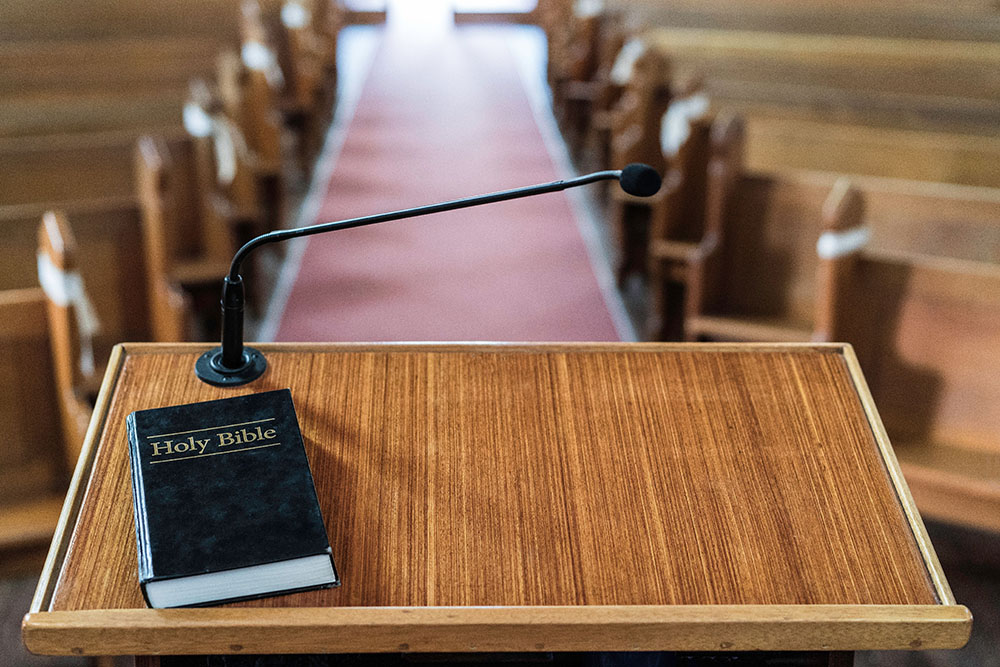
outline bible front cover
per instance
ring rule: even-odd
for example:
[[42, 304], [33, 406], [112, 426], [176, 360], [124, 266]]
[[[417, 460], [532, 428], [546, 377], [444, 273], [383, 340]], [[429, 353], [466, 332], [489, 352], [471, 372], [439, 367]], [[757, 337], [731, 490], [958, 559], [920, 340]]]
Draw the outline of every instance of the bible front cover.
[[206, 605], [340, 585], [289, 389], [285, 389], [205, 402], [137, 411], [127, 417], [137, 543], [139, 582], [148, 605], [155, 608]]

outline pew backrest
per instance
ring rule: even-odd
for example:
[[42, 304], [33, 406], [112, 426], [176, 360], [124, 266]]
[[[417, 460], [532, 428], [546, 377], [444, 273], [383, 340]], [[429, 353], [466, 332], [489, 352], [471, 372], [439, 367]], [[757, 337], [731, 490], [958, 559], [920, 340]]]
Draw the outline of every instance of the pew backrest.
[[991, 452], [1000, 458], [1000, 303], [1000, 265], [889, 252], [865, 251], [855, 258], [843, 279], [845, 297], [833, 337], [853, 344], [888, 432], [900, 442], [940, 442], [967, 449]]
[[826, 178], [818, 178], [810, 174], [782, 175], [743, 174], [735, 182], [720, 221], [707, 223], [721, 230], [722, 244], [717, 288], [704, 306], [709, 310], [754, 314], [759, 317], [779, 319], [812, 328], [818, 259], [815, 250], [816, 242], [822, 230], [823, 206], [832, 188]]
[[194, 211], [193, 190], [189, 171], [179, 167], [175, 159], [182, 163], [191, 159], [189, 142], [179, 141], [170, 145], [161, 138], [148, 136], [140, 138], [135, 147], [135, 162], [137, 186], [142, 222], [144, 256], [147, 269], [146, 286], [150, 312], [150, 321], [153, 339], [159, 341], [181, 341], [190, 338], [188, 316], [190, 305], [179, 290], [173, 279], [173, 270], [177, 259], [198, 254], [200, 244], [197, 215]]

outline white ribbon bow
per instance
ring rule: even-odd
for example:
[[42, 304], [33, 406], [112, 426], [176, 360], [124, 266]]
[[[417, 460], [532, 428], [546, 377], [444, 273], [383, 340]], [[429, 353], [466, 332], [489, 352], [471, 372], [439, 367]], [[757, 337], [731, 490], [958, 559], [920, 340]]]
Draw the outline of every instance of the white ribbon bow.
[[37, 253], [37, 262], [39, 282], [48, 299], [60, 307], [73, 306], [80, 339], [80, 370], [86, 376], [91, 376], [95, 371], [95, 364], [93, 348], [93, 338], [100, 329], [99, 321], [88, 297], [81, 276], [76, 271], [66, 272], [54, 265], [45, 253]]
[[660, 143], [663, 154], [668, 157], [672, 157], [677, 154], [690, 135], [691, 123], [705, 114], [708, 110], [710, 105], [708, 97], [702, 93], [697, 93], [690, 96], [672, 101], [668, 107], [661, 120]]
[[597, 16], [603, 12], [604, 8], [604, 0], [576, 0], [573, 7], [573, 13], [576, 18], [589, 18]]
[[241, 50], [241, 57], [245, 66], [251, 70], [263, 72], [269, 84], [273, 87], [279, 87], [283, 85], [283, 75], [273, 51], [265, 45], [256, 41], [248, 41], [243, 44]]
[[816, 248], [817, 254], [821, 259], [829, 260], [845, 256], [861, 249], [867, 244], [870, 238], [870, 229], [864, 225], [839, 231], [826, 231], [821, 234], [817, 242]]
[[282, 7], [280, 14], [283, 25], [288, 28], [293, 29], [302, 29], [310, 23], [311, 17], [309, 10], [300, 3], [292, 1], [293, 2], [286, 2]]
[[623, 46], [616, 57], [609, 75], [610, 80], [615, 84], [621, 86], [625, 86], [631, 77], [637, 60], [642, 56], [647, 47], [645, 43], [638, 38], [633, 38], [626, 42]]
[[222, 114], [210, 115], [199, 105], [193, 102], [188, 102], [183, 109], [183, 124], [188, 133], [195, 137], [203, 138], [211, 136], [213, 140], [217, 171], [217, 181], [223, 185], [231, 185], [236, 175], [238, 154], [245, 154], [247, 150], [246, 142], [238, 127]]

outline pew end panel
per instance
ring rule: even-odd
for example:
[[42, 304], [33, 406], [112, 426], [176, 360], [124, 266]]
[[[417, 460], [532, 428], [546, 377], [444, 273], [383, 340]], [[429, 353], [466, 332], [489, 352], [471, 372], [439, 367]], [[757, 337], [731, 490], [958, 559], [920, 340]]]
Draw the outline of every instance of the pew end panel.
[[40, 288], [0, 290], [0, 419], [6, 432], [0, 450], [0, 559], [4, 563], [3, 572], [37, 564], [53, 532], [68, 474], [62, 446], [63, 441], [49, 337], [45, 295]]
[[49, 335], [53, 358], [54, 375], [63, 430], [65, 454], [68, 466], [72, 467], [78, 458], [91, 416], [92, 398], [104, 374], [106, 359], [98, 357], [100, 350], [95, 350], [93, 337], [99, 324], [79, 270], [80, 263], [76, 241], [64, 214], [50, 211], [44, 214], [38, 228], [38, 264], [39, 280], [45, 293]]

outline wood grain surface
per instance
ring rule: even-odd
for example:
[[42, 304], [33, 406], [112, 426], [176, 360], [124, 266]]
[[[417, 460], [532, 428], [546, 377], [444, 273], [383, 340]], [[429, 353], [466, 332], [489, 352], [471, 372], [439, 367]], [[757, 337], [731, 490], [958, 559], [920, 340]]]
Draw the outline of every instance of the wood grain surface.
[[[59, 579], [37, 597], [25, 634], [116, 620], [148, 637], [148, 625], [199, 625], [197, 619], [241, 607], [292, 607], [324, 619], [338, 607], [403, 608], [403, 614], [441, 611], [431, 627], [463, 626], [450, 636], [466, 648], [427, 648], [423, 650], [466, 650], [477, 622], [441, 608], [497, 607], [526, 608], [538, 607], [542, 626], [557, 615], [584, 635], [592, 622], [616, 628], [643, 615], [661, 634], [649, 647], [664, 644], [663, 627], [697, 627], [695, 616], [672, 618], [687, 608], [734, 623], [752, 635], [761, 623], [798, 621], [803, 633], [826, 648], [909, 647], [916, 636], [923, 645], [960, 646], [968, 632], [968, 611], [952, 602], [946, 584], [934, 586], [928, 568], [936, 569], [932, 548], [919, 546], [873, 432], [841, 346], [722, 345], [357, 345], [263, 346], [271, 367], [261, 379], [242, 389], [219, 389], [199, 382], [191, 371], [201, 346], [129, 345], [114, 389], [85, 494], [62, 560], [49, 557]], [[144, 609], [138, 582], [124, 417], [133, 410], [217, 398], [290, 386], [343, 586], [202, 610], [126, 612]], [[849, 624], [886, 628], [889, 621], [910, 626], [904, 634], [877, 631], [861, 644]], [[263, 616], [232, 610], [246, 620], [240, 645], [260, 634]], [[841, 629], [840, 644], [829, 642], [834, 625]], [[801, 646], [785, 629], [785, 647]], [[523, 644], [514, 633], [506, 650]], [[613, 616], [590, 619], [588, 609]]]

